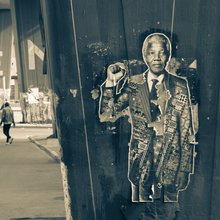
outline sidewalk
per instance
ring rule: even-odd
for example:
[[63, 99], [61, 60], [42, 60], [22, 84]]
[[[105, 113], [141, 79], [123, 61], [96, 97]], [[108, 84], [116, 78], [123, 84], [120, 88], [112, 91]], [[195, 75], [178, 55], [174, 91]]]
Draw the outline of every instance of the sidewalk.
[[52, 158], [59, 163], [60, 161], [60, 146], [59, 142], [57, 138], [52, 138], [44, 136], [29, 136], [28, 139], [46, 153]]
[[[14, 135], [14, 142], [10, 145], [5, 145], [5, 139], [1, 135], [0, 144], [0, 165], [1, 169], [0, 174], [0, 207], [0, 220], [65, 220], [66, 213], [65, 212], [62, 176], [60, 164], [51, 158], [28, 140], [25, 136], [27, 130], [33, 130], [28, 133], [29, 135], [38, 136], [44, 135], [45, 137], [51, 134], [51, 129], [44, 128], [38, 129], [22, 128], [16, 128], [11, 131]], [[41, 129], [41, 133], [37, 132]]]

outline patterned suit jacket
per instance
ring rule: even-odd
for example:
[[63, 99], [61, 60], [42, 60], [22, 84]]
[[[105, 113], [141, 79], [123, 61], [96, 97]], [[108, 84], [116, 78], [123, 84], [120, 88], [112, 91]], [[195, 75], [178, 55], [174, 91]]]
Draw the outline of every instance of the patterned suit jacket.
[[[189, 174], [193, 174], [194, 152], [194, 146], [190, 144], [190, 140], [193, 135], [191, 108], [188, 88], [186, 80], [171, 74], [167, 72], [161, 85], [159, 98], [161, 113], [161, 121], [152, 123], [151, 119], [149, 97], [149, 92], [145, 77], [147, 77], [147, 71], [143, 74], [139, 74], [131, 77], [124, 78], [121, 88], [117, 88], [118, 84], [115, 88], [105, 88], [104, 83], [101, 87], [101, 93], [99, 114], [101, 122], [113, 122], [124, 115], [129, 114], [132, 126], [131, 137], [129, 145], [129, 162], [128, 177], [131, 183], [141, 189], [139, 193], [143, 201], [148, 201], [148, 197], [147, 193], [152, 184], [157, 183], [163, 186], [164, 198], [165, 202], [177, 201], [179, 190], [183, 190], [188, 186]], [[182, 173], [185, 173], [187, 178], [186, 183], [182, 189], [177, 189], [176, 185], [178, 176]], [[157, 126], [161, 130], [159, 135], [156, 134], [155, 129]], [[154, 177], [152, 179], [152, 172]]]

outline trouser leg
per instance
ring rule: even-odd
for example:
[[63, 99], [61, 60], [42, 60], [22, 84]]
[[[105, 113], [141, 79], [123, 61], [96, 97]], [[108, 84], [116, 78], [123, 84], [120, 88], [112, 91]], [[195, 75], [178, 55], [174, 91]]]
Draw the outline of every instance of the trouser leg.
[[10, 130], [11, 124], [4, 124], [3, 127], [3, 133], [5, 134], [6, 138], [6, 142], [8, 143], [11, 136], [10, 135]]
[[176, 202], [165, 203], [160, 200], [156, 200], [152, 203], [147, 203], [146, 202], [144, 211], [142, 212], [139, 218], [141, 220], [173, 220], [177, 219], [178, 214], [179, 210], [179, 204]]
[[137, 202], [128, 204], [120, 208], [126, 220], [176, 220], [178, 219], [179, 209], [179, 204], [176, 202], [172, 202], [166, 203], [159, 200], [156, 200], [152, 202]]

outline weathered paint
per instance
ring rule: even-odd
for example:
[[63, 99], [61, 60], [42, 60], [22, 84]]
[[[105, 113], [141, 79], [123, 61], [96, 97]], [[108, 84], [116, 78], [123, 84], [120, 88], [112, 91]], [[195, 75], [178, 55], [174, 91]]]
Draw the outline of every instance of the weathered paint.
[[[71, 214], [73, 219], [124, 219], [121, 211], [134, 205], [130, 201], [130, 190], [127, 178], [127, 154], [130, 128], [125, 119], [113, 124], [109, 123], [100, 124], [97, 118], [98, 107], [97, 90], [106, 76], [105, 70], [107, 65], [114, 61], [125, 60], [141, 60], [140, 47], [144, 38], [148, 33], [161, 30], [166, 33], [172, 33], [173, 53], [176, 57], [197, 58], [198, 71], [200, 78], [200, 90], [201, 98], [199, 104], [200, 114], [199, 146], [197, 148], [197, 159], [195, 165], [195, 174], [187, 190], [180, 194], [180, 204], [181, 208], [180, 219], [218, 219], [220, 215], [219, 208], [219, 160], [218, 136], [219, 130], [219, 105], [219, 76], [220, 61], [219, 50], [219, 14], [220, 5], [217, 0], [212, 0], [208, 2], [204, 0], [186, 1], [169, 1], [152, 0], [148, 1], [140, 0], [136, 1], [78, 0], [73, 1], [69, 0], [60, 1], [56, 0], [42, 0], [43, 15], [46, 33], [48, 56], [52, 75], [54, 92], [58, 98], [56, 112], [59, 138], [62, 148], [62, 160], [66, 167], [67, 177], [69, 189]], [[78, 91], [76, 97], [69, 91], [74, 88]], [[95, 92], [95, 96], [91, 97], [90, 91]], [[140, 71], [134, 68], [134, 74]], [[106, 56], [102, 51], [109, 51]]]

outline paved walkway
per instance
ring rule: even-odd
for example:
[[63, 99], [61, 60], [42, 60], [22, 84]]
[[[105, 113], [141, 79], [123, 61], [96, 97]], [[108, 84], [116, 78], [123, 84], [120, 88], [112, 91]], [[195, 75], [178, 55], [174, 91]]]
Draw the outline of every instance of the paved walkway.
[[[47, 133], [34, 135], [31, 134], [27, 136], [29, 140], [50, 156], [50, 157], [54, 159], [55, 161], [60, 162], [60, 146], [59, 142], [57, 138], [51, 138], [49, 134], [46, 132]], [[52, 125], [50, 124], [27, 124], [17, 123], [16, 126], [17, 127], [25, 129], [32, 128], [45, 128], [52, 129]], [[50, 130], [51, 132], [52, 134], [52, 130]]]
[[[24, 134], [28, 131], [33, 133], [33, 130], [38, 138], [42, 133], [48, 136], [50, 132], [45, 128], [39, 131], [34, 128], [30, 131], [30, 129], [14, 128], [16, 129], [12, 129], [12, 133], [15, 138], [14, 142], [10, 145], [6, 145], [2, 135], [0, 141], [0, 199], [0, 220], [26, 220], [30, 219], [41, 220], [65, 220], [65, 215], [63, 191], [61, 176], [60, 165], [50, 157], [40, 150], [36, 145], [25, 139]], [[41, 143], [45, 143], [51, 145], [51, 140], [40, 140]]]
[[59, 162], [60, 162], [60, 146], [57, 138], [48, 138], [48, 136], [44, 135], [40, 135], [38, 136], [30, 136], [28, 137], [31, 142], [32, 142], [56, 161]]

